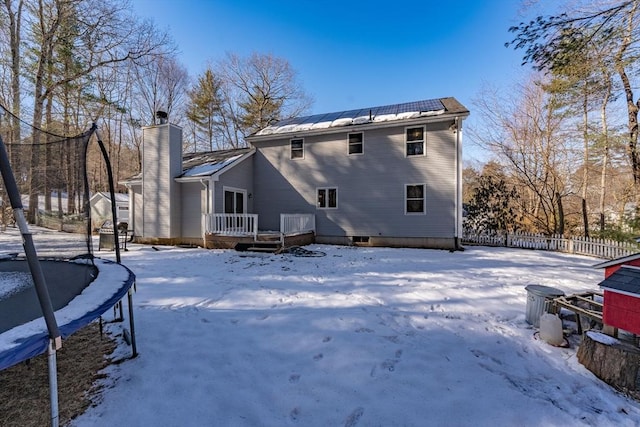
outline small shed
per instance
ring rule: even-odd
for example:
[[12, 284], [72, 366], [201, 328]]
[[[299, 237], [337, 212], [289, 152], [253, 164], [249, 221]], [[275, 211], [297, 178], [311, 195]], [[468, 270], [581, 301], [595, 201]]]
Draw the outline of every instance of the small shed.
[[626, 265], [622, 265], [602, 281], [598, 284], [604, 290], [603, 315], [603, 322], [608, 325], [624, 330], [640, 336], [640, 267]]
[[[99, 226], [106, 220], [111, 220], [111, 198], [109, 192], [97, 192], [90, 199], [91, 216], [95, 226]], [[129, 195], [125, 193], [115, 193], [116, 215], [117, 213], [116, 223], [129, 222]]]
[[629, 265], [633, 266], [640, 267], [640, 253], [635, 254], [607, 261], [594, 265], [593, 268], [605, 268], [605, 278], [607, 278], [616, 271], [623, 265]]

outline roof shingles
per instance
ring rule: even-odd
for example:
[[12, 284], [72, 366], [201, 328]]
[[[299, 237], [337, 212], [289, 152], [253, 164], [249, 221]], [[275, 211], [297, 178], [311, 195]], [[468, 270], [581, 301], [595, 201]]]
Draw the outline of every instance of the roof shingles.
[[627, 266], [623, 266], [613, 273], [606, 279], [599, 283], [600, 287], [611, 290], [640, 295], [640, 268]]

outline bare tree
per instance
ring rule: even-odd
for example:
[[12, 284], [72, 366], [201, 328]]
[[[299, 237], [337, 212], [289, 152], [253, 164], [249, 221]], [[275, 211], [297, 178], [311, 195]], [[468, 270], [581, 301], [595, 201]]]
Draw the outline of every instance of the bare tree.
[[588, 10], [562, 14], [555, 16], [539, 16], [534, 20], [513, 27], [509, 30], [515, 33], [515, 38], [506, 45], [525, 50], [523, 63], [531, 63], [537, 70], [553, 70], [581, 60], [580, 56], [573, 54], [577, 51], [585, 51], [591, 43], [606, 43], [608, 54], [619, 77], [626, 101], [628, 137], [627, 150], [634, 180], [638, 186], [640, 182], [640, 155], [637, 148], [638, 138], [638, 113], [640, 109], [640, 100], [636, 100], [631, 77], [635, 74], [640, 36], [639, 14], [640, 10], [640, 0], [626, 0], [606, 3], [603, 7], [601, 2], [592, 1]]
[[480, 98], [474, 102], [486, 125], [481, 129], [472, 130], [474, 138], [486, 147], [492, 150], [504, 165], [519, 193], [520, 215], [523, 219], [523, 226], [531, 231], [563, 234], [565, 225], [564, 212], [564, 198], [572, 193], [569, 182], [571, 170], [574, 162], [572, 151], [563, 128], [566, 118], [558, 108], [554, 98], [545, 92], [542, 85], [532, 80], [523, 85], [516, 91], [510, 91], [509, 97], [503, 97], [497, 92], [490, 93], [487, 89]]
[[310, 107], [312, 103], [311, 97], [307, 95], [298, 81], [295, 72], [287, 60], [268, 54], [253, 53], [248, 57], [244, 58], [234, 54], [227, 54], [226, 58], [218, 63], [218, 68], [223, 82], [224, 114], [226, 118], [226, 124], [233, 129], [227, 132], [227, 143], [232, 146], [239, 146], [242, 142], [238, 136], [246, 136], [279, 120], [299, 115]]
[[[35, 22], [31, 36], [31, 46], [36, 58], [33, 69], [34, 82], [33, 115], [32, 123], [35, 128], [42, 128], [45, 103], [57, 89], [64, 85], [90, 76], [102, 67], [110, 67], [129, 61], [140, 61], [159, 51], [166, 46], [166, 37], [158, 33], [151, 23], [140, 22], [130, 14], [127, 5], [114, 0], [39, 0], [32, 10]], [[50, 64], [54, 63], [56, 48], [61, 43], [72, 50], [77, 65], [65, 71], [69, 73], [53, 73]], [[32, 180], [29, 184], [30, 202], [27, 216], [30, 221], [34, 221], [37, 207], [37, 199], [41, 184], [37, 179], [35, 174], [30, 174]], [[32, 169], [38, 166], [39, 155], [37, 150], [32, 150], [31, 163]], [[69, 23], [73, 23], [73, 32], [69, 33], [61, 32]], [[34, 144], [42, 138], [34, 132]]]
[[149, 124], [156, 124], [156, 114], [157, 110], [163, 110], [171, 117], [182, 108], [189, 81], [188, 73], [185, 67], [179, 63], [172, 54], [154, 55], [151, 60], [134, 68], [137, 82], [136, 87], [140, 104], [140, 111], [142, 122]]
[[19, 142], [21, 138], [19, 118], [21, 111], [21, 103], [20, 82], [21, 60], [22, 27], [24, 4], [23, 0], [4, 0], [2, 5], [6, 13], [6, 29], [8, 33], [8, 38], [10, 58], [9, 66], [10, 72], [10, 90], [11, 104], [10, 108], [13, 115], [9, 141]]

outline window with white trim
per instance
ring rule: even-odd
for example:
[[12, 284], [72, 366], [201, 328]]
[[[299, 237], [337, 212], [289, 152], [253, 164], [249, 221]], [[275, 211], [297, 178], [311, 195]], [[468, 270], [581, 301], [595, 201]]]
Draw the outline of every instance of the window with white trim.
[[363, 154], [363, 132], [359, 132], [355, 133], [348, 133], [348, 155], [354, 155]]
[[317, 209], [336, 209], [338, 206], [338, 189], [334, 187], [330, 188], [317, 188]]
[[225, 186], [223, 189], [224, 193], [223, 205], [223, 209], [224, 213], [231, 214], [240, 214], [245, 213], [246, 197], [246, 190], [242, 190], [228, 187]]
[[425, 204], [426, 184], [409, 184], [405, 186], [405, 214], [425, 214]]
[[302, 139], [294, 139], [290, 140], [290, 158], [293, 159], [303, 159], [304, 157], [304, 140]]
[[425, 129], [423, 125], [418, 127], [412, 127], [406, 128], [405, 132], [406, 150], [406, 156], [420, 156], [424, 155], [425, 151]]

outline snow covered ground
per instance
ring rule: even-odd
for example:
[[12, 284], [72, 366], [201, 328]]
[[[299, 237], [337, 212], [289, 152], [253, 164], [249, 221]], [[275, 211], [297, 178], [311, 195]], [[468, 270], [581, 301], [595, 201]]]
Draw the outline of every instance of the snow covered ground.
[[[231, 251], [135, 246], [122, 259], [138, 276], [135, 306], [139, 358], [108, 368], [109, 376], [100, 403], [75, 421], [73, 425], [240, 426], [546, 426], [593, 425], [630, 426], [640, 424], [640, 405], [615, 392], [576, 361], [575, 348], [555, 348], [533, 338], [534, 331], [525, 321], [527, 284], [544, 284], [572, 292], [595, 288], [603, 273], [592, 269], [595, 259], [544, 252], [478, 247], [455, 253], [427, 250], [314, 246], [307, 248], [327, 254], [322, 257], [246, 254]], [[130, 350], [122, 345], [119, 350], [124, 356]]]
[[[99, 402], [72, 423], [76, 426], [112, 425], [135, 426], [481, 426], [640, 426], [640, 404], [614, 391], [577, 362], [574, 348], [555, 348], [533, 338], [535, 331], [525, 321], [527, 284], [555, 286], [568, 293], [596, 288], [604, 272], [590, 268], [600, 260], [547, 252], [469, 246], [465, 252], [408, 249], [358, 248], [318, 245], [307, 247], [326, 256], [265, 255], [230, 251], [132, 245], [122, 261], [136, 273], [135, 316], [139, 357], [108, 368]], [[121, 344], [117, 356], [130, 355], [130, 348]], [[120, 333], [122, 324], [110, 324], [114, 333]], [[111, 260], [114, 252], [98, 252]]]

